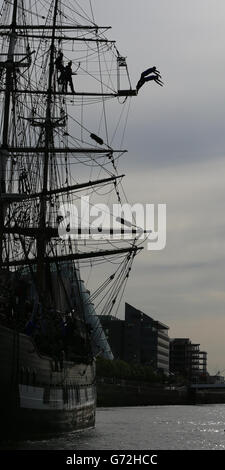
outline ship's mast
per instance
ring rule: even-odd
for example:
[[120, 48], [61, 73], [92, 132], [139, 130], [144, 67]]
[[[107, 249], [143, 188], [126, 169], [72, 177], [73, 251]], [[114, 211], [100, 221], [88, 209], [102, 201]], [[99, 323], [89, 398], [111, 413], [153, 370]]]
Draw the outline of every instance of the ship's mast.
[[37, 239], [37, 258], [38, 262], [37, 269], [37, 278], [40, 290], [42, 292], [45, 285], [45, 255], [46, 239], [45, 235], [46, 219], [46, 210], [47, 206], [46, 202], [46, 198], [48, 187], [49, 152], [49, 148], [53, 146], [53, 137], [52, 114], [52, 91], [54, 67], [55, 38], [56, 30], [56, 22], [57, 18], [58, 6], [59, 1], [55, 0], [53, 18], [51, 41], [50, 52], [49, 75], [48, 79], [47, 102], [45, 122], [45, 147], [43, 167], [43, 182], [42, 193], [40, 199], [40, 222], [39, 226], [41, 230], [41, 235]]
[[[60, 94], [64, 96], [74, 94], [62, 88], [57, 86], [57, 76], [55, 76], [55, 53], [57, 49], [57, 42], [62, 39], [80, 41], [86, 43], [96, 41], [97, 45], [102, 42], [114, 44], [114, 41], [108, 41], [100, 34], [98, 38], [78, 36], [70, 37], [65, 36], [67, 30], [94, 31], [109, 29], [95, 25], [64, 25], [56, 19], [61, 8], [60, 0], [54, 0], [49, 11], [51, 22], [47, 21], [46, 25], [30, 24], [21, 24], [17, 16], [18, 0], [14, 0], [11, 24], [0, 25], [1, 35], [9, 37], [9, 44], [6, 62], [0, 62], [0, 67], [5, 68], [6, 74], [5, 85], [0, 91], [4, 91], [4, 97], [2, 145], [0, 149], [0, 189], [1, 193], [0, 204], [0, 267], [35, 266], [37, 289], [42, 298], [49, 300], [45, 295], [47, 289], [47, 272], [51, 263], [101, 257], [138, 251], [135, 247], [128, 245], [127, 249], [99, 250], [92, 252], [83, 253], [68, 244], [66, 256], [59, 256], [57, 249], [52, 251], [52, 256], [47, 255], [47, 247], [51, 239], [58, 238], [58, 226], [56, 220], [48, 226], [48, 219], [49, 197], [56, 195], [62, 197], [65, 193], [69, 194], [84, 188], [115, 181], [118, 175], [74, 185], [61, 186], [60, 179], [56, 184], [51, 178], [51, 161], [55, 159], [56, 165], [60, 154], [80, 154], [79, 158], [90, 154], [109, 157], [114, 163], [114, 154], [124, 154], [124, 150], [116, 150], [106, 145], [96, 134], [90, 133], [90, 137], [97, 142], [98, 146], [77, 146], [54, 145], [54, 128], [59, 127], [55, 113]], [[29, 60], [24, 63], [25, 54], [22, 60], [15, 59], [15, 49], [16, 39], [25, 38], [49, 40], [48, 57], [48, 68], [47, 85], [43, 88], [38, 80], [33, 88], [31, 78], [33, 71], [32, 69], [27, 81], [19, 78], [17, 87], [15, 81], [15, 75], [19, 67], [29, 68]], [[31, 97], [41, 95], [45, 98], [45, 113], [33, 117], [19, 112], [19, 121], [24, 120], [28, 125], [41, 128], [40, 133], [31, 134], [35, 138], [21, 139], [11, 139], [10, 129], [12, 101], [21, 95], [27, 105], [27, 97]], [[37, 162], [38, 174], [38, 182], [28, 190], [23, 187], [13, 194], [9, 188], [6, 195], [6, 171], [7, 159], [18, 155], [20, 164], [17, 168], [19, 180], [24, 161], [26, 169], [27, 162], [32, 159]], [[21, 223], [20, 218], [14, 216], [12, 226], [10, 216], [6, 223], [5, 213], [10, 204], [27, 201], [27, 210], [29, 200], [34, 202], [35, 221], [33, 226]], [[91, 97], [104, 99], [108, 97], [132, 96], [136, 93], [133, 89], [116, 91], [114, 88], [104, 89], [76, 92], [76, 97], [82, 96], [82, 100]], [[12, 252], [7, 246], [8, 255], [4, 256], [3, 233], [9, 236], [6, 240], [14, 240], [19, 235], [23, 255], [21, 259], [11, 256]], [[15, 129], [19, 135], [20, 128]], [[28, 256], [32, 252], [32, 259]], [[35, 241], [32, 247], [32, 239]], [[100, 75], [99, 81], [103, 80]]]
[[6, 80], [5, 102], [4, 107], [4, 122], [3, 129], [2, 144], [3, 148], [7, 148], [8, 144], [9, 117], [11, 98], [11, 93], [13, 90], [13, 69], [14, 53], [16, 41], [16, 33], [15, 28], [16, 30], [17, 7], [18, 0], [14, 0], [11, 28], [9, 46], [7, 59]]
[[[4, 100], [3, 127], [2, 139], [2, 143], [0, 151], [0, 195], [6, 193], [6, 184], [5, 177], [6, 166], [8, 155], [8, 150], [7, 152], [8, 144], [9, 122], [10, 114], [11, 98], [11, 94], [13, 90], [13, 71], [14, 53], [16, 41], [16, 30], [17, 12], [17, 8], [18, 0], [14, 0], [13, 4], [12, 21], [11, 26], [11, 30], [9, 34], [9, 43], [7, 59], [6, 66], [6, 83]], [[0, 265], [2, 264], [3, 258], [2, 259], [3, 251], [3, 233], [4, 227], [5, 209], [5, 205], [0, 197]]]

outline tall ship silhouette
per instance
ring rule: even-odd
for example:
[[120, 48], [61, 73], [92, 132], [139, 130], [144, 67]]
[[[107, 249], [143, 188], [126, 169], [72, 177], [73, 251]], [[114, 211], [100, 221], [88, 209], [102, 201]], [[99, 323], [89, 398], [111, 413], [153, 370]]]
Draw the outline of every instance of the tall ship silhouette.
[[0, 3], [0, 207], [0, 396], [1, 435], [40, 435], [91, 428], [95, 425], [96, 392], [95, 362], [99, 353], [112, 360], [112, 353], [100, 324], [99, 316], [110, 314], [118, 309], [134, 258], [141, 248], [133, 224], [129, 237], [122, 237], [125, 230], [123, 217], [118, 222], [122, 235], [115, 237], [111, 228], [103, 234], [101, 222], [88, 226], [84, 209], [79, 214], [74, 236], [70, 207], [80, 207], [89, 199], [91, 207], [100, 202], [119, 203], [125, 200], [119, 166], [120, 159], [125, 153], [122, 147], [130, 100], [138, 92], [131, 87], [126, 58], [119, 53], [115, 41], [108, 38], [109, 26], [97, 26], [90, 1], [34, 0], [5, 0]]

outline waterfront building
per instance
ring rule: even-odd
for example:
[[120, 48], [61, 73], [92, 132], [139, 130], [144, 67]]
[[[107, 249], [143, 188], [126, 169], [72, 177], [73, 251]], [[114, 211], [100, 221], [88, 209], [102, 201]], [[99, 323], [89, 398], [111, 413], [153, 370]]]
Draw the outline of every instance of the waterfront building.
[[177, 375], [181, 375], [187, 378], [192, 381], [206, 378], [207, 374], [207, 353], [200, 350], [200, 344], [193, 344], [189, 338], [176, 338], [170, 340], [170, 372]]
[[130, 363], [134, 363], [152, 366], [154, 370], [161, 371], [168, 375], [169, 371], [169, 338], [168, 333], [169, 327], [132, 306], [127, 303], [125, 305], [125, 320], [119, 320], [112, 317], [100, 317], [102, 325], [104, 329], [115, 358], [120, 358]]

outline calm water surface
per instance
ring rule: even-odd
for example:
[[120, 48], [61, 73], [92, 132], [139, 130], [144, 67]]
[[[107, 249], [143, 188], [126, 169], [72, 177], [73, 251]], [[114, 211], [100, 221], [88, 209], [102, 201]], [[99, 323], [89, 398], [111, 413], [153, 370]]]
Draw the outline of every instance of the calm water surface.
[[96, 425], [96, 429], [84, 432], [66, 434], [58, 438], [39, 441], [24, 441], [17, 444], [10, 442], [2, 444], [0, 449], [43, 450], [108, 450], [119, 449], [130, 450], [134, 449], [165, 450], [221, 450], [225, 449], [225, 405], [203, 405], [201, 406], [161, 406], [141, 407], [101, 408], [97, 410]]

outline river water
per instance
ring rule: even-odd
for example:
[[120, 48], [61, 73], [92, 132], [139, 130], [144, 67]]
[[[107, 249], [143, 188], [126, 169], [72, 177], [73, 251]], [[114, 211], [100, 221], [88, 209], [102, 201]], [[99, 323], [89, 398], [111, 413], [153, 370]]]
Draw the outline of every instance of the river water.
[[225, 449], [225, 405], [203, 405], [201, 406], [161, 406], [110, 408], [99, 408], [97, 412], [95, 429], [79, 433], [72, 433], [48, 440], [36, 441], [24, 441], [17, 444], [10, 442], [2, 444], [0, 449], [41, 450], [134, 450], [221, 450]]

